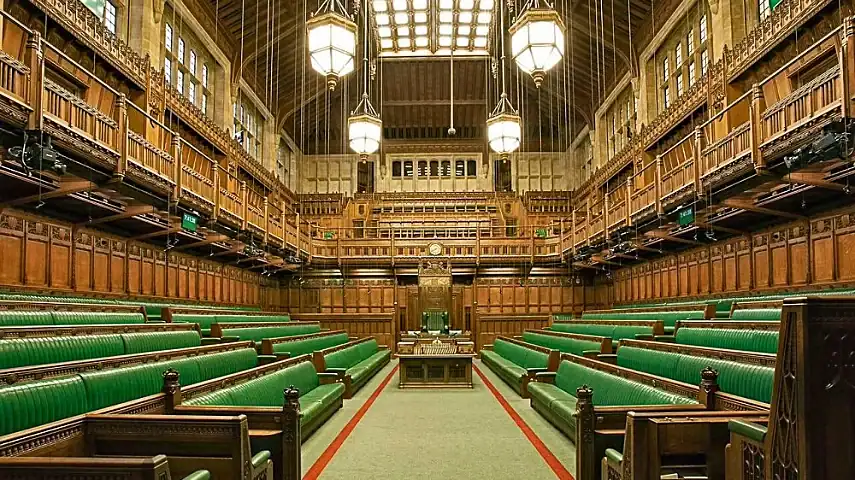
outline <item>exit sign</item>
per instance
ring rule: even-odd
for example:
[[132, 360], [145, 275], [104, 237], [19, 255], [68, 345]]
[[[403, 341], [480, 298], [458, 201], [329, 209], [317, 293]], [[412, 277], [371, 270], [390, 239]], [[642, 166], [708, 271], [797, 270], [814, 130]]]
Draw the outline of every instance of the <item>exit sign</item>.
[[546, 228], [539, 228], [535, 230], [536, 237], [537, 236], [541, 238], [546, 238], [548, 234], [548, 232]]
[[323, 238], [326, 240], [330, 240], [334, 238], [334, 232], [328, 231], [323, 233]]
[[185, 230], [192, 232], [196, 232], [198, 224], [198, 217], [187, 213], [183, 213], [181, 227]]
[[678, 212], [678, 224], [681, 226], [685, 226], [689, 225], [693, 223], [695, 218], [694, 213], [693, 207], [689, 207]]

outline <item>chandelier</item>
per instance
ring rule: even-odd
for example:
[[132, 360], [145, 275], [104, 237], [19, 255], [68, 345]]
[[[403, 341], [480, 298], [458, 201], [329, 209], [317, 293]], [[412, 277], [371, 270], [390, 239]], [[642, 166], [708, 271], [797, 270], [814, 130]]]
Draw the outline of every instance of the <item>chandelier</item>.
[[561, 60], [564, 54], [565, 33], [566, 29], [560, 16], [546, 0], [527, 0], [522, 12], [509, 30], [511, 37], [512, 55], [519, 68], [532, 76], [537, 88], [541, 85], [546, 73]]
[[325, 77], [330, 90], [334, 90], [340, 78], [346, 75], [354, 70], [354, 61], [357, 37], [357, 27], [342, 5], [339, 0], [323, 0], [318, 9], [306, 23], [308, 34], [308, 47], [312, 68]]
[[368, 40], [368, 25], [369, 19], [367, 2], [366, 0], [363, 14], [364, 30], [364, 55], [363, 62], [364, 90], [360, 101], [348, 119], [348, 136], [350, 148], [359, 155], [361, 162], [366, 162], [368, 157], [379, 149], [382, 136], [382, 122], [369, 99], [369, 66], [368, 57], [369, 53]]
[[487, 133], [489, 146], [494, 152], [498, 153], [503, 161], [507, 161], [509, 155], [520, 147], [521, 139], [521, 118], [511, 104], [506, 92], [505, 52], [504, 37], [504, 15], [500, 6], [501, 26], [500, 32], [501, 38], [500, 46], [501, 52], [501, 62], [502, 92], [498, 103], [487, 120]]

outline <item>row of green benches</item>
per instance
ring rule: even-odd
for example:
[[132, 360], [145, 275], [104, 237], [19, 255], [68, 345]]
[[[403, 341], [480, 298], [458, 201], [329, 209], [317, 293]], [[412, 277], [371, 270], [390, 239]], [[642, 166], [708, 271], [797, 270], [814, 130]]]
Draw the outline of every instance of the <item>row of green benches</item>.
[[[151, 362], [159, 356], [168, 356], [168, 352], [148, 353], [125, 359], [138, 364], [123, 367], [94, 370], [88, 365], [78, 373], [63, 371], [63, 376], [19, 383], [0, 387], [0, 436], [156, 394], [162, 387], [164, 370], [176, 370], [180, 375], [182, 385], [192, 385], [255, 368], [262, 361], [274, 360], [258, 354], [249, 341], [182, 350], [180, 357]], [[334, 398], [349, 398], [391, 359], [389, 348], [380, 348], [374, 338], [349, 341], [337, 331], [329, 335], [345, 342], [315, 352], [314, 357], [303, 355], [296, 357], [303, 360], [299, 370], [285, 370], [278, 376], [269, 378], [252, 376], [234, 387], [222, 388], [233, 383], [225, 380], [216, 384], [210, 396], [200, 397], [193, 401], [201, 405], [230, 405], [281, 406], [283, 388], [292, 385], [300, 387], [300, 402], [303, 409], [303, 422], [311, 424], [321, 417], [327, 417], [341, 405]], [[317, 334], [287, 342], [297, 348], [307, 348], [306, 344], [317, 345]], [[322, 383], [316, 373], [329, 373], [337, 387], [326, 387], [311, 394]]]

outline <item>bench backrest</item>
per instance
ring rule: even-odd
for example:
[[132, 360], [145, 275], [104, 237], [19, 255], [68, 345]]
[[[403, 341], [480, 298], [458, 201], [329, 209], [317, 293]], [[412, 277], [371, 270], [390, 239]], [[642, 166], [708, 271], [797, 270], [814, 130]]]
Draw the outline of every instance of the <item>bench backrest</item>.
[[239, 384], [186, 400], [182, 405], [215, 405], [238, 406], [281, 407], [283, 403], [283, 390], [293, 385], [298, 389], [301, 397], [315, 389], [319, 384], [319, 378], [312, 362], [306, 357], [305, 361], [296, 364]]
[[551, 334], [528, 330], [523, 332], [522, 340], [526, 342], [545, 347], [558, 350], [562, 353], [569, 353], [582, 356], [586, 351], [595, 351], [599, 353], [611, 353], [602, 351], [604, 337], [584, 336], [575, 336]]
[[162, 373], [170, 367], [180, 372], [182, 384], [192, 384], [255, 367], [257, 362], [256, 352], [251, 347], [219, 353], [174, 359], [128, 367], [81, 373], [65, 377], [42, 380], [0, 387], [0, 436], [10, 433], [157, 393], [161, 390], [163, 384]]
[[554, 331], [607, 337], [617, 341], [626, 338], [634, 339], [636, 335], [645, 334], [650, 335], [661, 334], [662, 322], [646, 321], [626, 321], [616, 320], [611, 322], [603, 321], [591, 321], [579, 320], [577, 321], [554, 323], [550, 328]]
[[781, 308], [744, 308], [733, 310], [730, 317], [730, 320], [739, 321], [779, 321], [781, 318]]
[[680, 353], [647, 349], [624, 345], [617, 350], [617, 364], [623, 367], [690, 384], [701, 384], [701, 371], [708, 366], [718, 371], [718, 385], [723, 392], [770, 404], [774, 374], [774, 367], [755, 365], [716, 358], [696, 356]]
[[0, 311], [0, 326], [74, 325], [101, 324], [145, 324], [145, 318], [142, 312], [94, 312], [72, 311], [26, 311], [11, 310], [7, 311]]
[[290, 357], [294, 357], [305, 354], [309, 354], [326, 348], [343, 344], [349, 341], [348, 333], [342, 332], [329, 335], [316, 335], [303, 339], [297, 339], [293, 341], [288, 341], [280, 343], [274, 343], [272, 346], [272, 353], [288, 353]]
[[692, 328], [685, 326], [676, 330], [675, 341], [679, 344], [766, 353], [776, 353], [778, 349], [779, 332], [774, 330], [731, 329], [725, 328]]
[[547, 368], [549, 361], [549, 354], [530, 348], [499, 338], [497, 338], [493, 345], [493, 350], [496, 354], [517, 365], [523, 368]]
[[662, 320], [664, 325], [669, 327], [674, 326], [678, 320], [700, 320], [705, 319], [705, 310], [667, 311], [631, 312], [623, 312], [619, 310], [614, 311], [591, 313], [583, 313], [581, 318], [584, 320]]
[[290, 316], [286, 314], [278, 315], [243, 315], [236, 311], [234, 314], [213, 314], [191, 313], [172, 313], [171, 318], [172, 322], [191, 323], [197, 323], [203, 329], [209, 329], [214, 323], [255, 323], [286, 322], [290, 321]]
[[593, 401], [595, 406], [619, 406], [685, 404], [696, 404], [697, 400], [661, 390], [644, 384], [566, 360], [562, 360], [556, 373], [555, 385], [566, 392], [575, 396], [577, 388], [587, 384], [593, 391]]
[[326, 368], [350, 368], [373, 355], [379, 351], [379, 347], [376, 339], [372, 338], [364, 341], [355, 341], [354, 344], [327, 354], [323, 356]]
[[266, 338], [271, 338], [316, 333], [320, 331], [320, 326], [316, 323], [311, 323], [293, 322], [292, 324], [279, 326], [265, 326], [232, 328], [228, 328], [228, 324], [221, 325], [222, 329], [222, 336], [227, 337], [237, 337], [241, 340], [250, 340], [260, 342]]
[[201, 339], [196, 331], [176, 331], [174, 332], [150, 332], [98, 335], [93, 335], [0, 339], [0, 369], [40, 365], [150, 352], [161, 350], [195, 347], [201, 346]]

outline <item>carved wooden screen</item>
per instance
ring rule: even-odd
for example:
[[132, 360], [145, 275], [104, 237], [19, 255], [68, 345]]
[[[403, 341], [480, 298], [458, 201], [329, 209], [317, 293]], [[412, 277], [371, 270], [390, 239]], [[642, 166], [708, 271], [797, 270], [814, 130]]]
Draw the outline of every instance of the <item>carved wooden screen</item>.
[[[419, 265], [419, 299], [420, 312], [448, 312], [451, 316], [451, 285], [452, 281], [450, 264], [442, 261], [429, 261]], [[449, 326], [452, 319], [448, 318]]]

